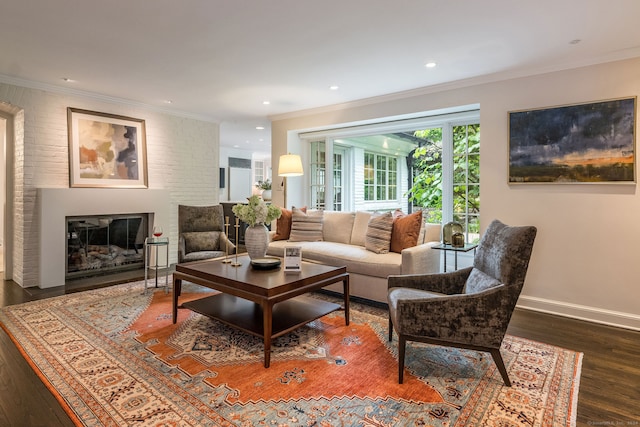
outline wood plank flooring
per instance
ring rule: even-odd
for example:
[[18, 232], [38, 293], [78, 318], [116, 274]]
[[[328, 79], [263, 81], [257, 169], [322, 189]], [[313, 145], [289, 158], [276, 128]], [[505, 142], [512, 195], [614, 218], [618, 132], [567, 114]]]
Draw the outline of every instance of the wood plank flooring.
[[[570, 349], [584, 353], [577, 413], [577, 426], [640, 426], [640, 332], [633, 331], [540, 313], [516, 309], [507, 333]], [[0, 329], [0, 426], [40, 426], [53, 427], [74, 425], [53, 396], [38, 378], [4, 331]], [[0, 293], [0, 307], [63, 294], [65, 290], [60, 288], [48, 291], [21, 288], [13, 282], [5, 280]]]

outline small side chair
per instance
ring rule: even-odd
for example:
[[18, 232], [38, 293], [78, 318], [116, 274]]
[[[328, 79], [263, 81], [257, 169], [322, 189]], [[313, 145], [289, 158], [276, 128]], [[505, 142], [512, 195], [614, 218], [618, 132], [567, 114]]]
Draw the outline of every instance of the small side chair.
[[508, 226], [495, 219], [488, 227], [479, 244], [472, 267], [446, 273], [388, 276], [389, 336], [391, 342], [394, 329], [398, 336], [399, 383], [403, 383], [406, 341], [414, 341], [445, 346], [463, 348], [490, 353], [506, 386], [511, 384], [500, 350], [510, 319], [523, 286], [530, 259], [537, 230], [534, 226]]
[[235, 254], [236, 247], [228, 238], [224, 231], [224, 222], [223, 209], [222, 205], [206, 206], [196, 206], [178, 205], [178, 229], [179, 233], [178, 252], [178, 263], [221, 257], [225, 255], [225, 250], [230, 254]]

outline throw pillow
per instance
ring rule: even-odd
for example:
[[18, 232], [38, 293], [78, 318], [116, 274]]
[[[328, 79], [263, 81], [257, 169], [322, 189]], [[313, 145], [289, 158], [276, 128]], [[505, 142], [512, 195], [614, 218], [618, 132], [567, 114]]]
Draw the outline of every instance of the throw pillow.
[[185, 253], [187, 254], [192, 252], [209, 251], [218, 250], [221, 231], [209, 231], [207, 232], [191, 232], [181, 233], [185, 241]]
[[299, 241], [323, 241], [323, 210], [305, 212], [294, 207], [292, 209], [292, 219], [291, 230], [289, 240], [294, 242]]
[[373, 215], [369, 221], [365, 239], [365, 248], [370, 251], [380, 254], [389, 253], [390, 243], [393, 225], [393, 217], [391, 212], [386, 213]]
[[[292, 220], [292, 211], [281, 207], [281, 216], [277, 219], [276, 228], [276, 232], [272, 239], [273, 241], [278, 240], [285, 240], [289, 239], [291, 230]], [[299, 209], [303, 212], [306, 212], [307, 208], [303, 207]]]
[[365, 245], [368, 223], [372, 215], [370, 212], [361, 211], [357, 211], [354, 220], [350, 241], [350, 244], [364, 247]]
[[394, 215], [395, 217], [393, 224], [390, 246], [390, 251], [394, 252], [401, 253], [403, 249], [416, 246], [422, 225], [422, 210], [408, 215], [402, 213]]

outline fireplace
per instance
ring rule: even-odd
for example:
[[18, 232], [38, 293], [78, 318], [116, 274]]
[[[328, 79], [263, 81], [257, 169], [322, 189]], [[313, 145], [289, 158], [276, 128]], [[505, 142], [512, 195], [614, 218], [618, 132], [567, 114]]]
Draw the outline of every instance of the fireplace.
[[[150, 234], [151, 225], [163, 225], [168, 237], [171, 237], [171, 219], [170, 215], [171, 205], [168, 191], [161, 189], [91, 188], [37, 188], [37, 197], [39, 208], [39, 226], [40, 240], [37, 272], [22, 283], [23, 287], [36, 286], [43, 288], [49, 288], [66, 285], [67, 250], [69, 242], [67, 217], [88, 217], [93, 220], [111, 215], [129, 217], [133, 216], [146, 215], [147, 225], [142, 231], [144, 236]], [[176, 239], [172, 239], [169, 252], [170, 262], [175, 262], [177, 255]], [[136, 239], [136, 245], [144, 244], [144, 237]]]
[[144, 241], [147, 236], [149, 227], [147, 214], [112, 215], [106, 215], [76, 216], [66, 217], [67, 231], [66, 247], [67, 251], [66, 279], [94, 276], [135, 269], [144, 268]]

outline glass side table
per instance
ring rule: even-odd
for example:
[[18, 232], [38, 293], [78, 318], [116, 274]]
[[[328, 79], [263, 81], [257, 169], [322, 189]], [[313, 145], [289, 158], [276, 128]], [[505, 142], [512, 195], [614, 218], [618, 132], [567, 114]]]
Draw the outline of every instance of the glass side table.
[[[160, 271], [164, 269], [165, 281], [165, 292], [168, 293], [169, 255], [168, 244], [169, 246], [169, 237], [147, 237], [144, 242], [145, 252], [145, 285], [144, 292], [147, 292], [147, 282], [149, 278], [149, 271], [152, 270], [155, 272], [155, 287], [158, 288], [158, 276]], [[164, 263], [160, 263], [159, 256], [159, 247], [165, 247], [166, 251], [166, 255]], [[151, 257], [152, 250], [155, 252], [153, 261]]]
[[440, 250], [444, 251], [444, 272], [448, 271], [447, 270], [447, 251], [454, 251], [454, 267], [456, 271], [458, 268], [458, 260], [457, 256], [459, 252], [468, 252], [473, 250], [475, 256], [476, 249], [478, 246], [478, 244], [471, 244], [467, 243], [462, 247], [455, 247], [450, 244], [440, 244], [432, 247], [433, 249]]

